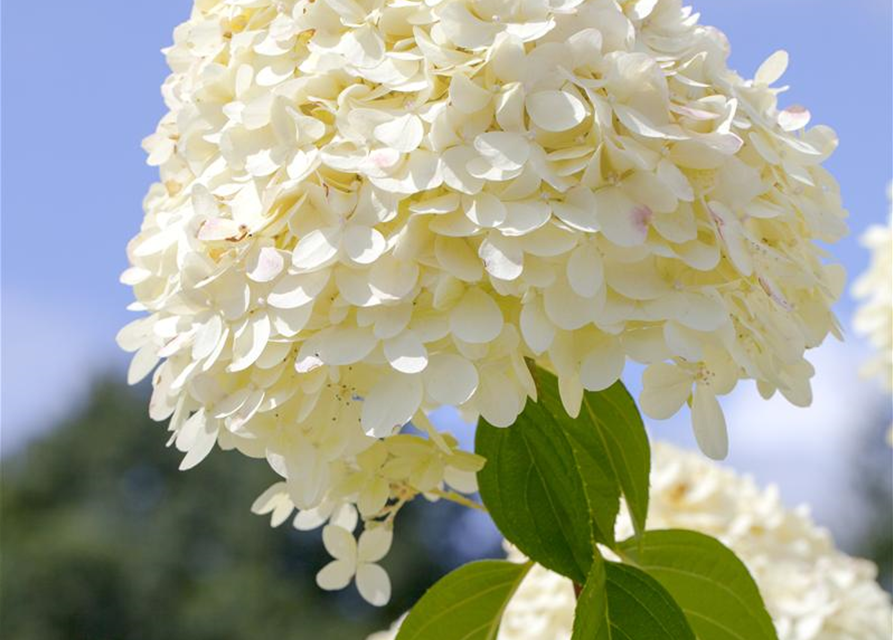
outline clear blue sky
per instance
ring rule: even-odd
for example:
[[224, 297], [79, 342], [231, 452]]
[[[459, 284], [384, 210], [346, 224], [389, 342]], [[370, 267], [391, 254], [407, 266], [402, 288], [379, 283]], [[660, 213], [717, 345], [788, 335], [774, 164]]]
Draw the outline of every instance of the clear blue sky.
[[[185, 0], [93, 0], [44, 2], [5, 0], [2, 18], [2, 319], [3, 430], [7, 446], [20, 433], [63, 411], [95, 372], [124, 362], [113, 343], [114, 334], [129, 318], [130, 292], [116, 281], [126, 264], [125, 243], [138, 229], [142, 215], [139, 202], [156, 172], [145, 165], [140, 139], [151, 132], [164, 109], [158, 88], [168, 72], [159, 49], [169, 44], [173, 27], [187, 17], [192, 2]], [[692, 0], [703, 21], [725, 30], [733, 46], [732, 66], [748, 77], [771, 52], [783, 47], [791, 53], [791, 65], [785, 79], [793, 88], [781, 100], [808, 105], [815, 121], [835, 127], [842, 143], [828, 166], [841, 182], [853, 234], [834, 251], [852, 274], [861, 271], [867, 260], [856, 239], [865, 227], [886, 218], [885, 185], [893, 176], [891, 161], [891, 76], [891, 0]], [[737, 462], [770, 479], [782, 479], [754, 458]], [[847, 322], [853, 306], [847, 298], [838, 306], [841, 317]]]

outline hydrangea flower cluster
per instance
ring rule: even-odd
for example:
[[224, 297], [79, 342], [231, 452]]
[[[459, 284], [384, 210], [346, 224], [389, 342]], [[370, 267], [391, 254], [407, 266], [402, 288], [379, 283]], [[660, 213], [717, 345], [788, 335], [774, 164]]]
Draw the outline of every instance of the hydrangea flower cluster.
[[876, 354], [865, 366], [863, 371], [866, 375], [875, 377], [882, 381], [886, 390], [893, 392], [893, 182], [887, 186], [891, 210], [886, 225], [873, 225], [862, 235], [862, 243], [871, 253], [870, 265], [854, 284], [853, 289], [854, 296], [862, 301], [853, 319], [855, 331], [867, 337]]
[[[646, 364], [642, 408], [655, 417], [668, 417], [689, 403], [699, 444], [708, 455], [721, 458], [727, 449], [726, 427], [717, 399], [742, 379], [755, 379], [766, 397], [778, 391], [796, 404], [809, 404], [812, 369], [803, 354], [839, 328], [829, 308], [844, 284], [841, 268], [827, 264], [813, 241], [834, 242], [846, 231], [837, 186], [820, 165], [837, 145], [833, 132], [822, 125], [807, 129], [810, 114], [800, 106], [779, 109], [775, 84], [787, 65], [784, 52], [772, 55], [749, 81], [727, 69], [728, 42], [677, 0], [196, 0], [190, 20], [177, 28], [167, 57], [173, 72], [162, 89], [170, 111], [144, 145], [162, 177], [145, 198], [145, 221], [127, 249], [132, 266], [121, 276], [148, 315], [121, 330], [119, 343], [135, 353], [128, 377], [134, 383], [154, 371], [151, 416], [167, 420], [186, 469], [200, 462], [216, 444], [265, 460], [284, 479], [289, 502], [320, 525], [353, 504], [370, 527], [390, 526], [395, 507], [415, 495], [469, 489], [480, 460], [463, 453], [426, 423], [425, 412], [441, 405], [456, 405], [470, 422], [480, 416], [496, 426], [510, 426], [535, 390], [524, 357], [558, 374], [566, 411], [576, 416], [584, 389], [601, 390], [618, 380], [628, 359]], [[429, 436], [391, 443], [392, 436], [411, 420]], [[274, 514], [285, 513], [286, 500], [276, 491]]]
[[[835, 549], [829, 534], [812, 522], [805, 507], [792, 510], [784, 508], [774, 487], [761, 489], [749, 477], [741, 476], [706, 459], [663, 443], [657, 443], [654, 449], [649, 528], [683, 528], [697, 530], [721, 539], [745, 562], [758, 585], [781, 640], [887, 640], [893, 633], [893, 611], [889, 596], [876, 582], [876, 567], [868, 561], [852, 558]], [[525, 578], [506, 608], [498, 640], [569, 640], [572, 632], [576, 599], [571, 581], [536, 564]], [[618, 536], [632, 536], [633, 528], [627, 514], [618, 521]], [[391, 630], [373, 635], [369, 640], [392, 640], [400, 623]], [[509, 558], [522, 562], [523, 558], [516, 550], [509, 549]]]

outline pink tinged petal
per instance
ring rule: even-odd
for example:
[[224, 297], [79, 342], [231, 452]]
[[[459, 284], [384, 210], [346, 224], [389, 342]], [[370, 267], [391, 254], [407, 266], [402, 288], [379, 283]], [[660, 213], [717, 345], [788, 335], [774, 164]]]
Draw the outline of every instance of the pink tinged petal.
[[704, 454], [715, 460], [721, 460], [727, 457], [729, 444], [726, 424], [722, 409], [713, 392], [701, 384], [697, 384], [693, 393], [691, 410], [693, 430], [699, 447]]
[[128, 384], [135, 385], [149, 375], [158, 363], [160, 359], [158, 355], [157, 349], [154, 344], [150, 343], [142, 347], [136, 352], [131, 361], [128, 369], [127, 378]]
[[386, 437], [407, 423], [417, 411], [422, 399], [423, 387], [419, 376], [392, 373], [384, 375], [372, 388], [364, 399], [361, 414], [361, 425], [366, 434], [372, 437]]
[[292, 262], [297, 269], [308, 271], [315, 270], [333, 262], [338, 252], [341, 232], [339, 228], [329, 227], [331, 228], [315, 229], [300, 239], [293, 251]]
[[357, 558], [359, 563], [374, 563], [379, 561], [385, 557], [391, 548], [393, 537], [392, 531], [384, 527], [367, 528], [359, 538]]
[[261, 311], [248, 318], [241, 332], [236, 333], [233, 344], [233, 360], [227, 368], [228, 372], [237, 372], [248, 368], [259, 358], [266, 346], [271, 334], [271, 325], [269, 317], [265, 312]]
[[233, 220], [224, 218], [212, 218], [205, 221], [200, 227], [197, 234], [198, 241], [207, 242], [213, 242], [226, 241], [235, 242], [241, 240], [247, 235], [248, 229], [244, 226]]
[[472, 288], [465, 293], [462, 299], [450, 313], [450, 330], [455, 336], [464, 341], [474, 344], [483, 344], [493, 340], [502, 332], [503, 322], [503, 315], [498, 305], [489, 295], [477, 288]]
[[504, 236], [521, 236], [536, 230], [545, 225], [551, 217], [551, 209], [548, 204], [540, 200], [526, 201], [506, 202], [505, 206], [507, 211], [505, 220], [497, 226]]
[[379, 607], [386, 605], [389, 601], [391, 596], [391, 583], [388, 575], [384, 569], [378, 565], [374, 564], [361, 564], [357, 570], [356, 583], [361, 596], [372, 605]]
[[810, 112], [804, 107], [800, 105], [792, 105], [781, 111], [778, 116], [778, 122], [782, 130], [789, 132], [796, 131], [805, 128], [808, 124], [811, 118]]
[[639, 398], [642, 410], [649, 416], [655, 419], [668, 419], [678, 412], [691, 395], [692, 377], [688, 372], [672, 364], [661, 362], [648, 365], [642, 376], [643, 388]]
[[479, 378], [476, 366], [461, 356], [454, 354], [444, 353], [431, 356], [424, 375], [425, 387], [428, 394], [434, 401], [442, 405], [457, 406], [464, 404], [475, 392], [479, 384]]
[[335, 560], [326, 565], [323, 569], [319, 571], [316, 577], [317, 584], [322, 590], [333, 591], [343, 589], [349, 585], [355, 570], [354, 564], [341, 560]]
[[357, 563], [357, 542], [351, 532], [344, 528], [333, 525], [329, 525], [323, 528], [322, 535], [323, 543], [326, 550], [333, 558], [353, 564]]
[[463, 198], [463, 206], [466, 216], [473, 222], [481, 227], [495, 227], [505, 221], [507, 213], [506, 207], [494, 195], [487, 193], [480, 193], [475, 196]]
[[386, 242], [382, 234], [374, 228], [360, 225], [351, 225], [344, 231], [342, 245], [349, 258], [359, 264], [368, 264], [374, 262], [384, 251], [386, 247]]
[[537, 296], [523, 305], [520, 317], [520, 326], [522, 335], [526, 343], [534, 353], [538, 355], [550, 348], [555, 336], [555, 327], [548, 318], [543, 307], [542, 297]]
[[598, 249], [593, 244], [584, 244], [574, 250], [567, 263], [567, 276], [569, 284], [576, 294], [585, 298], [593, 298], [604, 285], [604, 270], [602, 256]]
[[545, 90], [529, 94], [526, 99], [526, 108], [533, 124], [546, 131], [553, 132], [559, 132], [571, 129], [582, 123], [587, 116], [585, 104], [571, 92], [555, 90]]
[[415, 332], [406, 331], [384, 342], [384, 349], [385, 357], [394, 369], [403, 373], [411, 374], [418, 373], [424, 370], [428, 364], [428, 355], [427, 350]]
[[487, 272], [495, 278], [508, 281], [514, 280], [522, 274], [524, 254], [520, 247], [504, 239], [497, 234], [492, 234], [481, 242], [478, 253]]
[[580, 372], [580, 381], [584, 388], [591, 391], [601, 391], [613, 385], [620, 377], [623, 372], [625, 364], [625, 354], [619, 339], [615, 338], [610, 338], [598, 346], [582, 360]]
[[247, 276], [252, 280], [256, 282], [263, 283], [272, 281], [281, 273], [285, 265], [285, 261], [281, 253], [273, 247], [264, 247], [255, 253], [252, 259], [247, 266]]
[[602, 233], [614, 244], [624, 247], [631, 247], [643, 244], [647, 238], [649, 225], [653, 214], [650, 209], [634, 202], [618, 188], [609, 187], [595, 192], [596, 202], [596, 210]]

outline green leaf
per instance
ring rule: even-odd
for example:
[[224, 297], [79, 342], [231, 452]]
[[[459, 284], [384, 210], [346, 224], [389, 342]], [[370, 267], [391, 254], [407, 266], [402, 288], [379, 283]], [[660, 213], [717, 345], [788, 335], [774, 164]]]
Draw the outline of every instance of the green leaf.
[[697, 532], [681, 530], [657, 530], [646, 532], [641, 538], [627, 540], [619, 545], [620, 552], [663, 585], [680, 605], [700, 640], [777, 640], [776, 631], [757, 587], [746, 567], [733, 552], [716, 539]]
[[604, 561], [599, 558], [594, 563], [577, 603], [572, 640], [694, 640], [695, 636], [683, 612], [671, 596], [656, 580], [640, 570], [629, 566]]
[[493, 640], [497, 635], [504, 609], [533, 563], [518, 564], [506, 561], [486, 560], [467, 564], [447, 575], [430, 588], [412, 609], [401, 627], [396, 640]]
[[638, 526], [644, 526], [644, 515], [647, 511], [650, 452], [647, 436], [634, 403], [620, 382], [600, 393], [586, 392], [579, 418], [569, 418], [562, 405], [555, 376], [538, 368], [534, 372], [539, 401], [529, 401], [515, 424], [506, 429], [493, 427], [482, 419], [477, 427], [476, 452], [489, 461], [478, 476], [482, 499], [501, 532], [531, 559], [580, 583], [584, 582], [590, 566], [595, 542], [612, 546], [615, 542], [613, 533], [621, 491], [625, 494]]

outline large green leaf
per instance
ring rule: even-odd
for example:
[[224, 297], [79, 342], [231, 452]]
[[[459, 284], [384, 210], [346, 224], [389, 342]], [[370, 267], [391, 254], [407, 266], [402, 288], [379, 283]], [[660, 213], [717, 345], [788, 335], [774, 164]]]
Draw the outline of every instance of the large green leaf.
[[476, 451], [489, 461], [478, 476], [482, 499], [501, 532], [531, 559], [580, 583], [584, 582], [592, 560], [594, 541], [611, 546], [615, 543], [613, 531], [622, 491], [640, 529], [647, 511], [650, 449], [642, 421], [630, 396], [620, 382], [605, 391], [585, 393], [580, 417], [573, 419], [565, 412], [559, 395], [557, 378], [540, 368], [534, 372], [539, 400], [529, 402], [515, 424], [506, 429], [493, 427], [482, 419], [477, 428]]
[[486, 560], [467, 564], [444, 577], [428, 590], [412, 609], [401, 627], [396, 640], [492, 640], [496, 637], [505, 607], [520, 583], [531, 567], [532, 563], [519, 564], [506, 561]]
[[694, 640], [695, 636], [679, 606], [665, 589], [655, 580], [642, 571], [633, 567], [604, 561], [598, 558], [594, 562], [577, 603], [572, 640]]
[[680, 605], [700, 640], [777, 640], [775, 629], [756, 585], [745, 566], [734, 553], [716, 539], [697, 532], [681, 530], [656, 530], [647, 532], [638, 539], [630, 539], [620, 544], [619, 549], [628, 559], [661, 583]]

